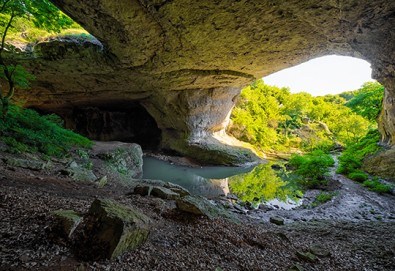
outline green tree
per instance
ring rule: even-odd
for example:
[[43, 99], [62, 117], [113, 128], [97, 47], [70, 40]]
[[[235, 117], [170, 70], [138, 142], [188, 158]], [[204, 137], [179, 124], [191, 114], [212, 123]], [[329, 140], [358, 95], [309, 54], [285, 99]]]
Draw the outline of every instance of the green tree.
[[355, 91], [354, 95], [346, 104], [352, 111], [361, 116], [367, 119], [371, 122], [375, 122], [379, 114], [382, 107], [382, 103], [384, 92], [384, 86], [377, 82], [366, 82], [359, 90]]
[[25, 88], [29, 87], [29, 82], [35, 78], [20, 65], [18, 65], [13, 57], [16, 53], [13, 46], [6, 43], [6, 38], [16, 19], [23, 17], [32, 21], [37, 27], [56, 32], [65, 27], [69, 26], [74, 23], [70, 18], [65, 15], [49, 1], [45, 0], [0, 0], [0, 11], [1, 15], [0, 20], [1, 34], [0, 53], [0, 107], [3, 119], [6, 117], [11, 99], [13, 97], [16, 88]]

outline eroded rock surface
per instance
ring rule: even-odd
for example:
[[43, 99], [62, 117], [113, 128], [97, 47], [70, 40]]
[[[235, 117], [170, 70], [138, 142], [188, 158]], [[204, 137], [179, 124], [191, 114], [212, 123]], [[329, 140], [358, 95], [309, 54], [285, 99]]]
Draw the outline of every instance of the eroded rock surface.
[[[335, 54], [359, 57], [368, 60], [372, 65], [374, 75], [386, 88], [382, 125], [383, 142], [393, 145], [395, 132], [393, 100], [395, 96], [394, 76], [395, 66], [395, 2], [385, 0], [363, 1], [334, 1], [330, 0], [298, 1], [231, 1], [227, 0], [211, 1], [175, 0], [171, 1], [145, 0], [125, 0], [117, 1], [105, 0], [85, 1], [63, 0], [52, 1], [95, 36], [102, 43], [68, 40], [43, 42], [34, 46], [27, 60], [22, 60], [38, 77], [30, 93], [19, 92], [19, 98], [25, 99], [29, 105], [60, 113], [69, 108], [81, 106], [96, 106], [139, 101], [154, 118], [162, 132], [162, 148], [174, 150], [185, 155], [193, 156], [203, 161], [210, 157], [212, 163], [230, 164], [236, 162], [228, 156], [240, 150], [218, 151], [217, 144], [206, 146], [204, 142], [213, 141], [213, 135], [223, 131], [240, 88], [258, 78], [322, 55]], [[251, 161], [257, 158], [251, 155], [236, 157], [241, 163]]]

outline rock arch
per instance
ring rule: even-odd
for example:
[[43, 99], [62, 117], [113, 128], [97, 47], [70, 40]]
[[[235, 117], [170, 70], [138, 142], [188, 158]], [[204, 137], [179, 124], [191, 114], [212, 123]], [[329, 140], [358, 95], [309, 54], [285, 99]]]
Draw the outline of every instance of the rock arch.
[[[105, 0], [84, 1], [66, 0], [51, 0], [61, 9], [78, 22], [101, 41], [103, 46], [87, 42], [77, 44], [71, 41], [38, 43], [33, 50], [33, 57], [26, 64], [31, 66], [38, 79], [30, 95], [24, 97], [30, 105], [54, 109], [77, 104], [88, 105], [95, 102], [139, 99], [156, 120], [162, 131], [163, 138], [162, 146], [196, 158], [214, 163], [232, 164], [255, 159], [254, 155], [244, 152], [240, 156], [239, 149], [233, 150], [220, 144], [211, 135], [222, 132], [234, 100], [241, 88], [255, 79], [322, 55], [335, 54], [354, 56], [367, 60], [372, 64], [373, 76], [386, 87], [386, 98], [380, 123], [384, 143], [395, 145], [395, 123], [395, 2], [386, 0], [359, 1], [355, 0], [311, 0], [307, 1], [241, 0], [121, 0], [117, 1]], [[60, 56], [56, 53], [59, 47], [65, 47]]]

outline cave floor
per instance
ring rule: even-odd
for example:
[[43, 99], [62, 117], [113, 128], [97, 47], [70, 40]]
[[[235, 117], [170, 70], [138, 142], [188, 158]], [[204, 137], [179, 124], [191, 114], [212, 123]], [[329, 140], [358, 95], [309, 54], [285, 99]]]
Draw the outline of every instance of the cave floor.
[[[130, 196], [124, 188], [115, 184], [110, 184], [101, 189], [91, 184], [78, 183], [64, 177], [44, 175], [35, 171], [3, 168], [0, 174], [0, 270], [288, 270], [296, 265], [306, 270], [394, 270], [395, 262], [395, 222], [369, 221], [348, 222], [328, 219], [306, 222], [300, 221], [280, 226], [252, 218], [245, 215], [240, 215], [241, 224], [235, 224], [223, 219], [210, 220], [202, 217], [194, 217], [180, 213], [176, 210], [174, 201], [166, 201], [152, 197]], [[59, 209], [72, 209], [82, 212], [86, 212], [95, 197], [112, 198], [119, 202], [139, 209], [152, 219], [151, 232], [148, 240], [143, 246], [112, 261], [106, 260], [95, 262], [81, 262], [75, 258], [65, 244], [55, 242], [50, 238], [49, 229], [54, 222], [50, 212]], [[319, 257], [313, 260], [301, 256], [299, 252], [306, 252], [313, 247], [318, 247], [324, 252], [331, 255]]]

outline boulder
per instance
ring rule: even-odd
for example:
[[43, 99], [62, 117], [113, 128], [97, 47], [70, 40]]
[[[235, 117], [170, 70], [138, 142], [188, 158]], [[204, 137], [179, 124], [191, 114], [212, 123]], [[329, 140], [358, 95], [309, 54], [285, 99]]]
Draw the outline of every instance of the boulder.
[[272, 216], [271, 218], [270, 216], [270, 222], [277, 225], [284, 225], [284, 219], [281, 217], [276, 216]]
[[[165, 182], [160, 180], [142, 179], [137, 179], [133, 181], [135, 184], [134, 193], [139, 194], [143, 196], [150, 195], [160, 197], [157, 195], [162, 193], [159, 190], [160, 187], [168, 189], [166, 190], [161, 189], [163, 190], [161, 191], [165, 191], [170, 190], [172, 192], [177, 194], [182, 197], [188, 195], [190, 195], [190, 192], [186, 189], [179, 185], [169, 182]], [[154, 192], [153, 193], [154, 186], [156, 191]]]
[[134, 193], [137, 194], [144, 196], [152, 196], [157, 197], [163, 199], [173, 200], [178, 198], [181, 196], [180, 195], [167, 188], [158, 186], [151, 186], [145, 185], [147, 186], [141, 185], [137, 185], [134, 189]]
[[88, 260], [94, 260], [106, 258], [113, 259], [126, 252], [135, 249], [144, 243], [148, 237], [150, 231], [149, 228], [150, 219], [146, 216], [138, 211], [108, 199], [96, 199], [92, 204], [84, 220], [79, 226], [73, 239], [74, 247], [74, 251], [81, 259]]
[[80, 164], [75, 161], [72, 161], [65, 170], [61, 171], [63, 172], [74, 180], [76, 181], [87, 182], [93, 182], [97, 180], [97, 178], [91, 169], [87, 168], [83, 165]]
[[141, 147], [137, 144], [131, 143], [126, 143], [113, 141], [111, 142], [95, 142], [95, 143], [92, 149], [92, 155], [97, 157], [105, 161], [106, 168], [111, 171], [116, 172], [129, 178], [138, 178], [142, 176], [142, 168], [143, 162], [142, 157], [143, 155]]
[[82, 216], [78, 213], [72, 210], [57, 210], [53, 212], [52, 213], [57, 221], [57, 226], [60, 231], [60, 233], [61, 237], [65, 237], [70, 238], [73, 233], [82, 220]]
[[50, 163], [37, 160], [30, 159], [12, 158], [5, 158], [4, 161], [6, 164], [10, 166], [23, 168], [37, 171], [45, 169], [49, 167], [50, 165]]
[[210, 219], [218, 218], [219, 217], [223, 217], [228, 219], [234, 222], [238, 223], [239, 221], [235, 216], [223, 208], [212, 203], [207, 199], [203, 197], [197, 196], [186, 196], [176, 200], [176, 204], [178, 209], [186, 213], [202, 216], [208, 217]]

